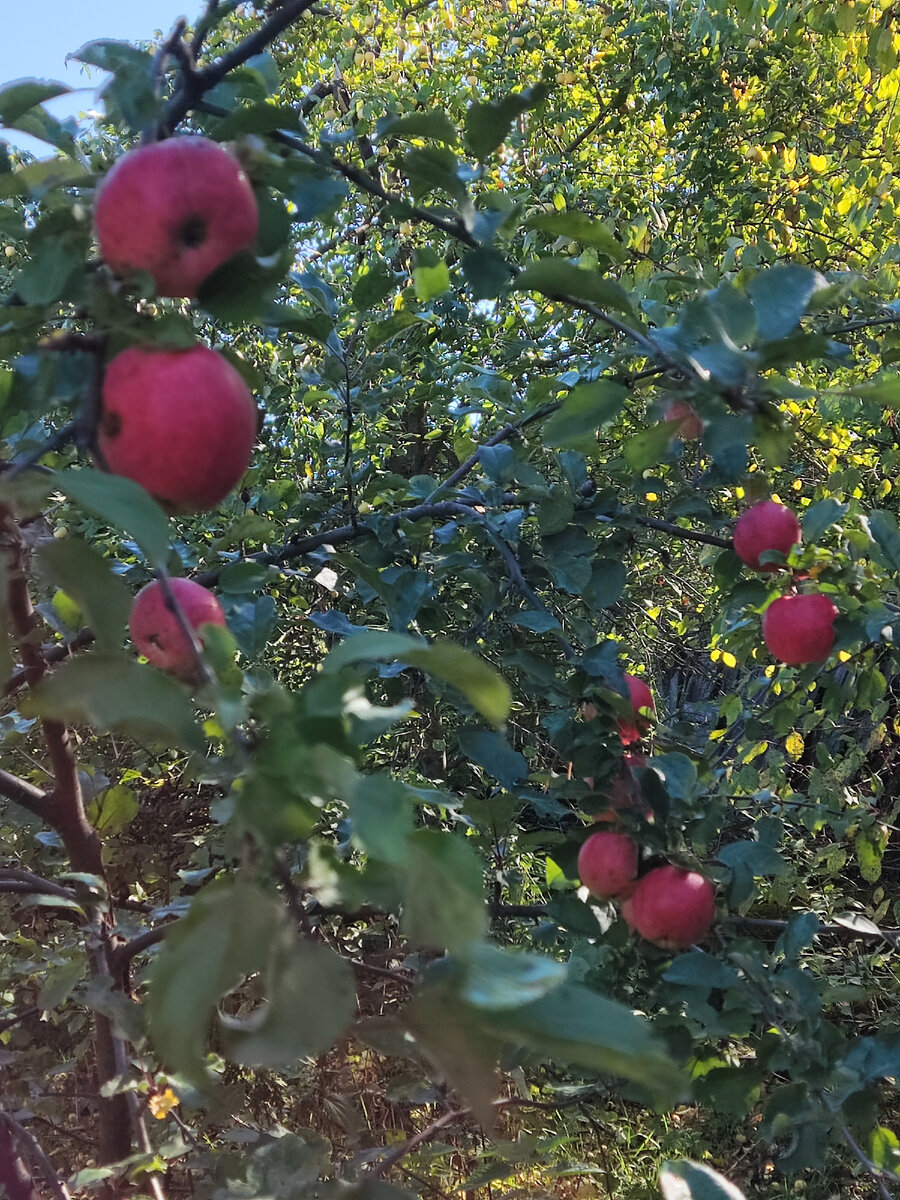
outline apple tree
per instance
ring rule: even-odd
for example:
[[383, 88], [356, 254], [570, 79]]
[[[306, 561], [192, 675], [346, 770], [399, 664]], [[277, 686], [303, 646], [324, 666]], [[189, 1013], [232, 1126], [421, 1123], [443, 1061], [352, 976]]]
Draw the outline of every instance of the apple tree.
[[[751, 0], [720, 5], [422, 4], [208, 3], [200, 15], [141, 45], [92, 41], [73, 56], [103, 79], [100, 116], [59, 122], [43, 107], [64, 85], [24, 79], [0, 87], [0, 124], [41, 138], [47, 154], [0, 157], [0, 676], [1, 980], [0, 1184], [12, 1200], [80, 1193], [401, 1197], [514, 1179], [603, 1179], [628, 1196], [733, 1196], [778, 1187], [888, 1195], [898, 1162], [895, 881], [898, 581], [898, 224], [892, 193], [900, 30], [890, 7]], [[665, 1148], [620, 1179], [609, 1144], [648, 1127], [668, 1130]]]

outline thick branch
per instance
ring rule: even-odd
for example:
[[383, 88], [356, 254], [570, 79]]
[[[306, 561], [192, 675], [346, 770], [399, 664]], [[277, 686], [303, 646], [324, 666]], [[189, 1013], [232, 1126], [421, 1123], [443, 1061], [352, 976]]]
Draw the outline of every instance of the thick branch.
[[44, 822], [48, 822], [50, 817], [50, 803], [49, 798], [45, 792], [26, 781], [1, 769], [0, 771], [0, 796], [12, 801], [38, 817]]
[[29, 1171], [22, 1158], [13, 1137], [14, 1129], [11, 1120], [4, 1114], [0, 1112], [0, 1190], [7, 1200], [42, 1200]]
[[75, 900], [76, 896], [73, 890], [43, 878], [29, 871], [21, 869], [3, 868], [0, 872], [0, 891], [31, 893], [38, 895], [44, 894], [70, 900]]
[[165, 107], [163, 118], [163, 126], [171, 131], [181, 122], [190, 110], [196, 107], [204, 94], [218, 85], [227, 74], [261, 52], [297, 19], [315, 5], [315, 0], [285, 0], [258, 29], [212, 64], [183, 78], [178, 90]]
[[685, 540], [694, 541], [726, 549], [732, 548], [733, 544], [731, 539], [686, 528], [664, 520], [635, 515], [634, 519], [636, 523], [644, 527], [666, 533]]
[[66, 1186], [59, 1178], [49, 1158], [36, 1139], [26, 1127], [8, 1113], [3, 1113], [0, 1119], [12, 1133], [13, 1140], [17, 1143], [21, 1152], [29, 1161], [33, 1169], [40, 1173], [56, 1200], [71, 1200], [71, 1196]]

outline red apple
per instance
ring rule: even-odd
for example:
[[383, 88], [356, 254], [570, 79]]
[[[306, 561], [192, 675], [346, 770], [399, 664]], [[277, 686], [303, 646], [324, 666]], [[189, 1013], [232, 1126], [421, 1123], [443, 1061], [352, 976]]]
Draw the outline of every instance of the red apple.
[[785, 664], [796, 665], [823, 661], [830, 654], [836, 638], [833, 623], [839, 611], [830, 598], [821, 593], [804, 593], [779, 597], [770, 604], [763, 615], [762, 630], [765, 643], [774, 657]]
[[703, 422], [692, 406], [686, 401], [682, 399], [674, 399], [669, 401], [664, 412], [664, 421], [680, 421], [672, 435], [679, 437], [684, 441], [695, 440], [701, 436], [703, 431]]
[[625, 680], [634, 714], [633, 720], [619, 719], [617, 723], [622, 743], [626, 745], [638, 742], [643, 734], [650, 728], [651, 722], [646, 716], [640, 714], [642, 710], [648, 710], [655, 713], [655, 704], [649, 686], [641, 679], [629, 674], [624, 675]]
[[603, 831], [591, 835], [583, 844], [578, 854], [578, 870], [580, 880], [593, 896], [606, 899], [619, 895], [636, 876], [638, 863], [638, 849], [632, 839], [623, 834], [610, 831]]
[[715, 906], [713, 887], [710, 882], [697, 872], [687, 870], [674, 865], [666, 865], [653, 869], [641, 878], [623, 909], [626, 920], [645, 939], [665, 948], [684, 949], [705, 937], [713, 922]]
[[760, 501], [744, 512], [736, 523], [733, 536], [734, 550], [744, 563], [759, 571], [770, 572], [780, 569], [777, 563], [760, 563], [760, 555], [769, 550], [777, 550], [786, 556], [793, 546], [803, 540], [799, 521], [791, 509], [774, 501]]
[[[168, 606], [166, 596], [159, 581], [154, 581], [144, 587], [133, 600], [130, 618], [130, 630], [135, 646], [154, 666], [174, 673], [182, 678], [190, 678], [196, 673], [197, 663], [193, 648], [180, 625], [175, 614]], [[175, 578], [168, 580], [172, 595], [183, 613], [187, 624], [193, 631], [202, 631], [203, 625], [225, 626], [225, 618], [217, 597], [202, 586], [188, 579]], [[201, 642], [203, 632], [198, 632]]]
[[256, 434], [256, 408], [249, 389], [236, 369], [215, 351], [199, 345], [186, 350], [163, 350], [135, 347], [124, 350], [107, 365], [102, 386], [102, 406], [98, 432], [98, 447], [102, 463], [112, 472], [136, 480], [171, 513], [193, 513], [213, 508], [236, 486], [249, 465]]
[[95, 203], [94, 224], [103, 260], [120, 276], [143, 270], [151, 273], [159, 296], [194, 297], [205, 278], [231, 257], [254, 242], [258, 226], [258, 207], [251, 185], [239, 164], [221, 145], [202, 137], [188, 135], [142, 146], [122, 156], [103, 181]]

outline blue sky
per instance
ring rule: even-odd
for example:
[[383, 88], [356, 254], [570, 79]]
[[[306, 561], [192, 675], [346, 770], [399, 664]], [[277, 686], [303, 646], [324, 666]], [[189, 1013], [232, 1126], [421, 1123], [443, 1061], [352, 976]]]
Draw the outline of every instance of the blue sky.
[[[82, 65], [72, 62], [66, 66], [65, 57], [88, 41], [111, 38], [133, 41], [150, 39], [158, 29], [168, 31], [179, 15], [194, 20], [203, 7], [203, 0], [27, 0], [17, 3], [8, 0], [3, 6], [3, 29], [0, 38], [0, 86], [21, 78], [38, 78], [62, 81], [72, 88], [88, 88], [73, 96], [62, 97], [47, 106], [56, 115], [62, 117], [93, 106], [95, 89], [103, 79], [95, 69], [90, 80], [84, 76]], [[17, 136], [0, 133], [0, 139], [13, 141], [42, 155], [52, 152], [45, 145]]]

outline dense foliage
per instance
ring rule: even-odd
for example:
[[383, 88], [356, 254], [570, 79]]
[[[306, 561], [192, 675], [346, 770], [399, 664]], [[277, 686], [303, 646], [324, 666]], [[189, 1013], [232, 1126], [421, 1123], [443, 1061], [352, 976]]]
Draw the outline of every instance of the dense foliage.
[[[95, 41], [74, 56], [104, 77], [100, 118], [58, 123], [41, 105], [64, 85], [21, 80], [0, 88], [0, 124], [41, 137], [48, 156], [0, 155], [0, 672], [5, 700], [0, 719], [1, 1186], [12, 1200], [67, 1193], [391, 1198], [502, 1186], [504, 1195], [686, 1196], [887, 1194], [899, 1164], [896, 856], [900, 530], [897, 513], [900, 226], [893, 196], [900, 19], [890, 5], [773, 0], [678, 4], [487, 1], [481, 4], [209, 3], [198, 20], [140, 47]], [[250, 468], [224, 502], [172, 517], [133, 480], [104, 470], [107, 364], [125, 351], [182, 351], [213, 346], [253, 390], [261, 414]], [[116, 276], [100, 257], [91, 215], [100, 182], [137, 145], [194, 134], [231, 146], [251, 181], [260, 213], [256, 240], [205, 278], [195, 299], [161, 298], [147, 270]], [[654, 945], [579, 884], [578, 857], [599, 813], [640, 846], [642, 880], [668, 862], [716, 884], [717, 922], [700, 944]], [[127, 630], [132, 597], [156, 575], [184, 632], [169, 577], [186, 576], [216, 592], [228, 627], [206, 627], [179, 679], [138, 657]], [[784, 666], [761, 636], [764, 610], [793, 592], [826, 596], [839, 610], [827, 660]], [[732, 527], [749, 503], [774, 496], [799, 514], [804, 541], [751, 571], [733, 551]], [[173, 465], [185, 454], [190, 396], [165, 432]], [[651, 685], [656, 715], [634, 717], [626, 674]]]

